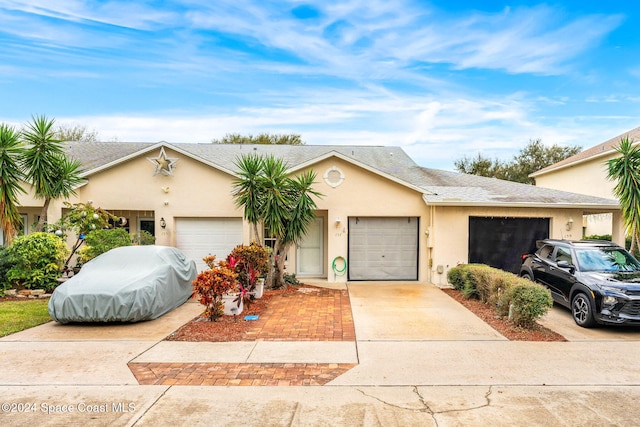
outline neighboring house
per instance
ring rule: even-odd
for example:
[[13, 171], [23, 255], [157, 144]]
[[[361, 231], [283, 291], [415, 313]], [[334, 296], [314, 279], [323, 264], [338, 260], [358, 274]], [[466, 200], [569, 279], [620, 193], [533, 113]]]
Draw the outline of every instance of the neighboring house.
[[[640, 126], [608, 140], [555, 164], [540, 170], [529, 176], [535, 178], [536, 186], [572, 192], [606, 198], [614, 198], [613, 191], [615, 181], [607, 180], [608, 167], [606, 162], [619, 156], [615, 149], [619, 145], [621, 138], [628, 136], [631, 141], [640, 141]], [[583, 220], [584, 235], [594, 235], [611, 234], [612, 226], [612, 220], [611, 215], [594, 214], [585, 216]]]
[[[78, 189], [78, 196], [69, 202], [90, 202], [124, 219], [129, 232], [147, 230], [156, 236], [156, 244], [178, 247], [204, 267], [201, 258], [209, 254], [224, 258], [236, 244], [251, 242], [252, 228], [235, 205], [231, 192], [236, 171], [235, 162], [242, 154], [273, 155], [284, 159], [293, 175], [313, 168], [317, 175], [315, 189], [325, 196], [317, 200], [317, 219], [306, 237], [288, 256], [287, 270], [302, 277], [341, 281], [406, 280], [445, 284], [447, 271], [459, 263], [482, 262], [509, 270], [519, 269], [521, 254], [534, 249], [537, 238], [580, 238], [580, 229], [572, 224], [586, 213], [612, 213], [616, 224], [620, 224], [620, 213], [615, 200], [558, 191], [493, 179], [420, 167], [399, 147], [245, 145], [89, 142], [67, 144], [68, 153], [82, 162], [87, 182]], [[42, 202], [27, 195], [21, 199], [21, 212], [27, 215], [28, 225], [37, 220]], [[55, 222], [63, 215], [62, 202], [57, 200], [49, 209], [49, 222]]]

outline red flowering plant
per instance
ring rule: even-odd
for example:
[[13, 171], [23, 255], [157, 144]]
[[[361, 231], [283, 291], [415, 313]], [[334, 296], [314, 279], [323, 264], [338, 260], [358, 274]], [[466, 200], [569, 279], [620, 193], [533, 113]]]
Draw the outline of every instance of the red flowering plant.
[[206, 309], [204, 313], [204, 317], [208, 317], [210, 321], [215, 321], [223, 315], [224, 305], [222, 296], [239, 288], [238, 274], [234, 270], [234, 265], [226, 261], [222, 260], [217, 263], [215, 261], [216, 257], [211, 255], [202, 259], [210, 268], [201, 272], [193, 282], [193, 296], [198, 296], [201, 304], [205, 305]]
[[240, 297], [236, 300], [239, 305], [241, 298], [248, 302], [250, 301], [252, 295], [254, 294], [258, 278], [263, 274], [267, 274], [269, 257], [269, 248], [262, 246], [253, 241], [249, 246], [241, 245], [236, 246], [227, 258], [228, 262], [233, 264], [234, 270], [238, 275]]

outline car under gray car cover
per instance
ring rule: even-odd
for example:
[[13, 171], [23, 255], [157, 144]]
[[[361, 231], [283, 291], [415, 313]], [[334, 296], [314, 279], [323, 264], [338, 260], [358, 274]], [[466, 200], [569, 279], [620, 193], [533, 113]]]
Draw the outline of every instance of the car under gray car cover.
[[84, 264], [80, 272], [69, 279], [56, 288], [51, 297], [48, 306], [49, 313], [54, 320], [61, 323], [80, 322], [133, 322], [156, 319], [183, 304], [192, 295], [192, 283], [197, 273], [194, 261], [188, 258], [178, 248], [150, 245], [121, 247], [113, 249]]

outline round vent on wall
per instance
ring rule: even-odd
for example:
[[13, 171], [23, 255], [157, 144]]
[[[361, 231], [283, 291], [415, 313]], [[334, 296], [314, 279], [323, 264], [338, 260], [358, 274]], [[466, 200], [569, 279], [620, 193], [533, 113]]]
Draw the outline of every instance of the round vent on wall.
[[334, 188], [340, 185], [344, 181], [345, 177], [343, 172], [337, 167], [333, 166], [326, 171], [323, 176], [326, 183], [330, 186]]

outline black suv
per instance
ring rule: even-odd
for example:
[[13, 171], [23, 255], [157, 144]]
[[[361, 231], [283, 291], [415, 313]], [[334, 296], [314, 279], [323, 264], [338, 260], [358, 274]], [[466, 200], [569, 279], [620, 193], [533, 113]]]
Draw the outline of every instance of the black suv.
[[539, 249], [533, 254], [523, 255], [520, 276], [540, 283], [550, 290], [555, 302], [571, 309], [574, 320], [579, 326], [590, 327], [596, 324], [640, 324], [640, 263], [623, 248], [611, 242], [590, 240], [572, 241], [547, 239], [538, 242]]

